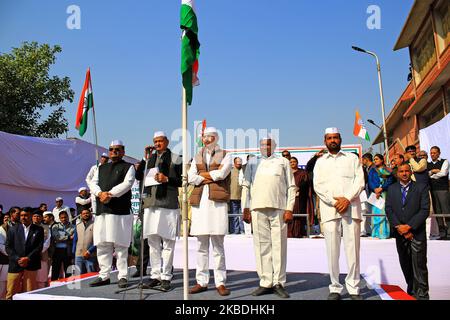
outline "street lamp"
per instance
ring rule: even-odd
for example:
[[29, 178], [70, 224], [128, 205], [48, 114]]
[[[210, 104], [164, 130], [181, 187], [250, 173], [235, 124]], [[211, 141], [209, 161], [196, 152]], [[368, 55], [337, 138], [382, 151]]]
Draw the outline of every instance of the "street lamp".
[[[373, 125], [380, 129], [381, 132], [382, 128], [378, 125], [371, 119], [367, 119], [367, 123], [368, 122]], [[381, 144], [380, 147], [380, 153], [382, 153], [381, 150]]]
[[383, 124], [383, 131], [385, 147], [386, 163], [390, 163], [389, 160], [389, 153], [387, 137], [385, 115], [384, 100], [382, 83], [381, 72], [380, 63], [377, 55], [373, 52], [371, 52], [355, 46], [351, 46], [353, 50], [371, 55], [376, 59], [377, 68], [379, 84], [380, 97], [381, 101], [382, 114]]

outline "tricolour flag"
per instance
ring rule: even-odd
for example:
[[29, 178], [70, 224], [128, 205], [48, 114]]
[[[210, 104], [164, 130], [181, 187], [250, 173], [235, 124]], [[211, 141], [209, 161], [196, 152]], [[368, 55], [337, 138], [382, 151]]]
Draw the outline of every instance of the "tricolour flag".
[[368, 133], [363, 123], [359, 113], [360, 112], [356, 111], [355, 119], [354, 128], [353, 132], [355, 136], [361, 137], [361, 138], [367, 140], [365, 141], [370, 141], [370, 138]]
[[75, 126], [79, 131], [80, 136], [83, 136], [87, 129], [88, 119], [88, 111], [94, 107], [92, 88], [90, 73], [90, 69], [87, 69], [86, 76], [83, 88], [81, 94], [79, 102], [78, 107], [76, 118], [76, 122]]
[[199, 85], [199, 80], [197, 76], [199, 66], [198, 59], [200, 52], [199, 50], [200, 44], [198, 40], [198, 28], [197, 19], [194, 6], [194, 0], [182, 0], [180, 15], [180, 28], [184, 31], [182, 32], [181, 55], [181, 64], [182, 82], [186, 92], [186, 98], [188, 106], [192, 103], [193, 86]]

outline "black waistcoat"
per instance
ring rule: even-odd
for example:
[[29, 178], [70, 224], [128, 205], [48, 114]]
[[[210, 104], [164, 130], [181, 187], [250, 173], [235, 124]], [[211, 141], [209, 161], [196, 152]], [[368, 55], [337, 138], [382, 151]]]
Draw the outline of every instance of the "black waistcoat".
[[[128, 171], [132, 164], [121, 160], [115, 163], [112, 162], [99, 166], [99, 180], [98, 185], [102, 191], [109, 191], [117, 185], [123, 182]], [[100, 202], [99, 198], [96, 199], [97, 203], [97, 214], [106, 213], [120, 215], [126, 215], [130, 213], [131, 205], [131, 190], [130, 190], [120, 197], [113, 197], [108, 203], [104, 204]]]

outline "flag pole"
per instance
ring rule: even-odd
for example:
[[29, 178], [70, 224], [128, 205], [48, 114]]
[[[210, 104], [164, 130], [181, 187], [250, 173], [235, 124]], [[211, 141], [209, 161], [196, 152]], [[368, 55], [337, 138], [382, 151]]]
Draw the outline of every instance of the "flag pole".
[[183, 299], [188, 300], [189, 271], [188, 264], [188, 223], [187, 190], [188, 185], [187, 170], [188, 161], [187, 160], [188, 155], [187, 130], [187, 111], [186, 90], [183, 85], [182, 94], [182, 136], [183, 152], [182, 159], [183, 163], [182, 180], [182, 205], [183, 247], [184, 256], [183, 275]]
[[[95, 107], [94, 103], [92, 109], [93, 117], [93, 121], [94, 139], [96, 147], [96, 161], [97, 167], [99, 164], [99, 160], [98, 143], [98, 139], [96, 125]], [[88, 68], [89, 74], [89, 79], [91, 88], [91, 94], [92, 92], [92, 78], [90, 72], [90, 68]], [[93, 95], [92, 98], [93, 100]]]

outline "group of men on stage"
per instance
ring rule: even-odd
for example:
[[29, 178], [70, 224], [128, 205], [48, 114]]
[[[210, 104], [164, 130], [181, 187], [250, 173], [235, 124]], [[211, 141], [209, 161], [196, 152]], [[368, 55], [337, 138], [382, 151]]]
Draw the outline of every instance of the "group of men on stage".
[[[144, 284], [144, 288], [158, 288], [164, 291], [171, 290], [172, 269], [175, 241], [179, 228], [180, 211], [178, 197], [178, 191], [182, 184], [182, 159], [168, 148], [169, 140], [164, 132], [158, 130], [153, 137], [153, 148], [145, 148], [145, 157], [135, 169], [133, 165], [124, 161], [125, 147], [121, 140], [113, 140], [109, 148], [109, 157], [111, 161], [100, 166], [95, 171], [89, 186], [96, 199], [96, 216], [94, 226], [94, 243], [97, 247], [97, 255], [100, 269], [99, 276], [90, 286], [99, 286], [109, 284], [113, 252], [116, 251], [119, 288], [127, 288], [127, 249], [132, 239], [131, 188], [135, 179], [139, 180], [143, 189], [143, 235], [148, 239], [151, 265], [151, 279]], [[293, 220], [293, 210], [297, 188], [288, 160], [275, 154], [276, 142], [270, 136], [260, 139], [260, 156], [251, 158], [247, 164], [244, 176], [242, 195], [243, 221], [252, 224], [257, 273], [260, 279], [259, 286], [252, 293], [253, 297], [273, 293], [282, 298], [288, 298], [290, 294], [286, 290], [287, 235], [287, 223]], [[358, 155], [341, 151], [341, 136], [337, 128], [327, 128], [323, 139], [328, 151], [316, 161], [314, 172], [314, 189], [318, 197], [331, 281], [329, 299], [339, 300], [344, 287], [339, 281], [339, 254], [342, 233], [348, 269], [345, 285], [352, 299], [360, 301], [360, 251], [361, 205], [359, 195], [365, 186], [363, 170]], [[218, 145], [218, 131], [211, 126], [205, 130], [203, 138], [204, 147], [193, 157], [188, 174], [188, 182], [195, 186], [189, 200], [192, 209], [190, 235], [198, 237], [196, 283], [189, 292], [195, 294], [208, 290], [209, 278], [209, 253], [211, 242], [214, 260], [214, 284], [219, 295], [226, 296], [231, 292], [226, 286], [227, 280], [224, 239], [228, 231], [228, 203], [230, 199], [230, 174], [232, 167], [232, 156]], [[426, 263], [422, 235], [430, 203], [423, 195], [424, 189], [410, 179], [411, 169], [406, 165], [399, 168], [400, 181], [389, 188], [386, 209], [391, 224], [397, 229], [397, 245], [408, 286], [408, 293], [424, 299], [428, 298]], [[420, 254], [415, 248], [422, 248]]]

